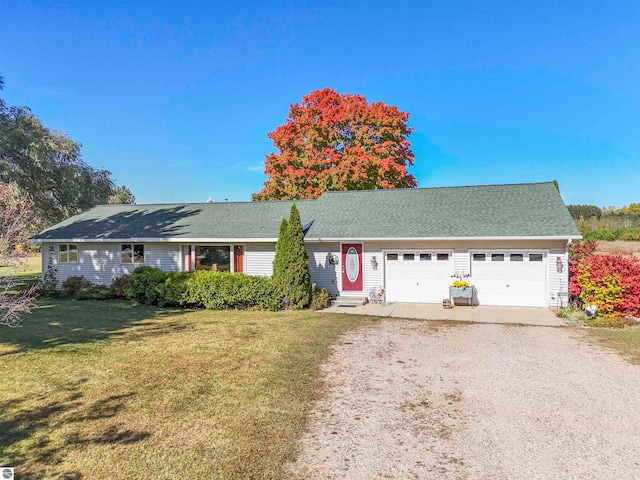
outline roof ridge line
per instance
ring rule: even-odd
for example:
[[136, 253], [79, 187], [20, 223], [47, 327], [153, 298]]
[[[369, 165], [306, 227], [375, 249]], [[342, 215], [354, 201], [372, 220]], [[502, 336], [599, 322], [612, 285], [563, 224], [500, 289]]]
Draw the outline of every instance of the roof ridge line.
[[539, 182], [526, 182], [516, 183], [494, 184], [459, 185], [447, 186], [433, 186], [427, 187], [405, 188], [374, 189], [354, 190], [332, 190], [323, 192], [321, 196], [327, 194], [335, 194], [359, 192], [382, 192], [405, 191], [431, 190], [446, 189], [472, 188], [481, 187], [495, 187], [514, 186], [537, 185], [553, 184], [553, 181], [543, 181]]

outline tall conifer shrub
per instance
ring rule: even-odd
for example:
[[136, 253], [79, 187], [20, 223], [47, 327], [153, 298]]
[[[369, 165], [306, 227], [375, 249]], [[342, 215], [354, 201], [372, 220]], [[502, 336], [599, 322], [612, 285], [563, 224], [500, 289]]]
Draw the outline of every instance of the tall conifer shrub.
[[304, 236], [299, 212], [294, 203], [291, 209], [289, 221], [283, 219], [276, 248], [276, 257], [274, 261], [274, 282], [281, 288], [284, 304], [289, 308], [296, 310], [308, 307], [311, 300], [311, 283], [307, 253], [304, 246]]
[[273, 274], [272, 279], [274, 283], [279, 289], [283, 289], [283, 282], [286, 266], [288, 262], [287, 257], [288, 248], [287, 246], [288, 242], [287, 238], [288, 222], [286, 218], [283, 218], [280, 227], [278, 239], [275, 248], [275, 258], [273, 264]]

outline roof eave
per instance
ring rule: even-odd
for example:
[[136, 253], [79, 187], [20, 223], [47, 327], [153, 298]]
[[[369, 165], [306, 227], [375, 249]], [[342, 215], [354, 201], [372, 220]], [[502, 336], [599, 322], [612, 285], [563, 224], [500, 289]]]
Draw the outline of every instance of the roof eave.
[[583, 238], [581, 235], [559, 235], [555, 236], [479, 236], [445, 237], [327, 237], [305, 238], [305, 241], [314, 242], [337, 242], [360, 241], [463, 241], [476, 240], [480, 241], [493, 240], [579, 240]]
[[[278, 238], [272, 237], [252, 238], [248, 237], [226, 238], [158, 238], [134, 237], [132, 238], [65, 238], [53, 239], [45, 238], [30, 239], [29, 242], [38, 243], [137, 243], [182, 243], [186, 244], [199, 243], [269, 243], [276, 242]], [[556, 236], [481, 236], [435, 237], [305, 237], [305, 242], [338, 242], [361, 241], [390, 241], [395, 242], [408, 241], [486, 241], [505, 240], [509, 241], [526, 240], [582, 240], [582, 235], [560, 235]]]
[[179, 237], [165, 238], [132, 237], [130, 238], [53, 238], [38, 238], [30, 239], [29, 242], [40, 243], [48, 242], [53, 243], [182, 243], [187, 244], [208, 242], [206, 243], [253, 243], [276, 242], [277, 238], [266, 237], [262, 238], [241, 237], [233, 238], [183, 238]]

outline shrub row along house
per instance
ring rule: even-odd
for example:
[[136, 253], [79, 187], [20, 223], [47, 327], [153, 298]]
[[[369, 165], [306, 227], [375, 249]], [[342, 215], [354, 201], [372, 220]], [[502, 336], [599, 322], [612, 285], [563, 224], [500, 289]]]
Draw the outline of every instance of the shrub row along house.
[[[474, 286], [478, 304], [491, 305], [554, 307], [566, 302], [568, 286], [567, 250], [570, 242], [581, 237], [554, 183], [541, 183], [437, 188], [326, 192], [319, 199], [295, 201], [301, 215], [312, 281], [336, 295], [349, 296], [365, 295], [371, 288], [385, 288], [388, 302], [413, 302], [436, 303], [449, 295], [449, 287], [456, 276], [465, 278]], [[50, 263], [56, 268], [59, 283], [71, 276], [81, 275], [92, 282], [110, 285], [113, 278], [132, 271], [139, 265], [154, 266], [166, 271], [189, 271], [205, 269], [265, 276], [271, 276], [279, 227], [294, 201], [270, 201], [265, 202], [141, 205], [106, 205], [96, 207], [66, 220], [36, 235], [33, 240], [42, 243], [43, 273]]]

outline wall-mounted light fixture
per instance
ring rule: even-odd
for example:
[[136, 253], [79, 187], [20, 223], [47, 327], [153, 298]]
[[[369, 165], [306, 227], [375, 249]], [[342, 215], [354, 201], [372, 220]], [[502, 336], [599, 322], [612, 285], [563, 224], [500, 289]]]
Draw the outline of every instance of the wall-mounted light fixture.
[[339, 263], [339, 257], [336, 255], [329, 255], [328, 261], [330, 265], [338, 265]]
[[557, 271], [558, 273], [562, 273], [563, 269], [563, 264], [562, 259], [559, 255], [556, 259], [556, 263]]
[[373, 256], [371, 259], [371, 264], [374, 270], [377, 270], [378, 266], [378, 262], [376, 256]]

